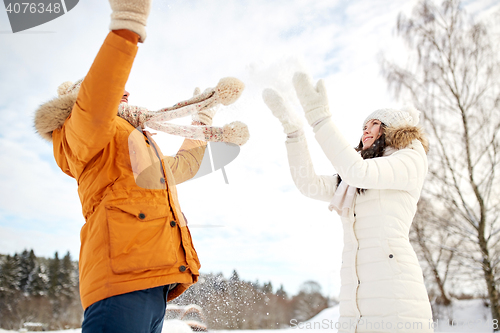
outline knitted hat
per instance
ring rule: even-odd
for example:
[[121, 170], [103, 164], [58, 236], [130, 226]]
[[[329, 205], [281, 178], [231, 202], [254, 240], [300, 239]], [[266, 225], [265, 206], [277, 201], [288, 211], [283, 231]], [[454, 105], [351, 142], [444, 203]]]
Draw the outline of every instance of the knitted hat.
[[406, 106], [399, 110], [386, 108], [377, 110], [368, 116], [363, 123], [363, 128], [371, 120], [375, 119], [379, 120], [387, 126], [390, 127], [412, 126], [416, 126], [419, 122], [419, 118], [420, 112], [415, 107], [411, 106]]

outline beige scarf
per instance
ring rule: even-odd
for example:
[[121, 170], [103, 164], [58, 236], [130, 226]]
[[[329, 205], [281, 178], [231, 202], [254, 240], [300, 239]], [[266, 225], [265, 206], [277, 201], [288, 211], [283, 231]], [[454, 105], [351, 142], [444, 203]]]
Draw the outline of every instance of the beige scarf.
[[331, 211], [335, 210], [341, 217], [348, 217], [349, 213], [352, 208], [355, 198], [357, 194], [356, 187], [350, 186], [344, 181], [342, 181], [335, 192], [333, 197], [328, 208]]

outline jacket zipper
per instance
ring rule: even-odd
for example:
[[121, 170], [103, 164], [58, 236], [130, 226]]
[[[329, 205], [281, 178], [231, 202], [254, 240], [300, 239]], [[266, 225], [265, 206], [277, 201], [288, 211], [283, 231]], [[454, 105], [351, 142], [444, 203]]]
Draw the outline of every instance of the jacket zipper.
[[[163, 177], [164, 177], [166, 183], [166, 176], [164, 168], [163, 161], [160, 157], [155, 145], [154, 145], [152, 140], [147, 134], [143, 132], [143, 134], [146, 138], [146, 142], [153, 148], [158, 159], [162, 167], [161, 169]], [[152, 163], [154, 164], [154, 162], [155, 162], [153, 158], [151, 158]]]
[[[153, 142], [152, 138], [150, 138], [144, 131], [143, 134], [146, 138], [146, 142], [153, 148], [158, 159], [162, 167], [161, 169], [164, 181], [165, 181], [165, 189], [169, 188], [168, 187], [167, 179], [166, 174], [164, 167], [164, 163], [162, 159], [160, 157], [155, 144]], [[171, 213], [175, 220], [179, 220], [178, 219], [174, 211], [169, 191], [167, 191], [167, 198]], [[154, 164], [154, 161], [152, 157], [151, 159]]]
[[354, 219], [352, 225], [352, 234], [356, 243], [355, 244], [354, 268], [354, 270], [357, 282], [355, 290], [355, 303], [356, 309], [358, 316], [354, 330], [354, 332], [357, 332], [358, 325], [361, 319], [361, 314], [359, 309], [358, 300], [358, 291], [360, 283], [359, 277], [357, 271], [357, 258], [359, 249], [359, 245], [358, 241], [356, 237], [355, 229], [354, 225], [355, 221], [355, 217], [354, 212], [352, 213]]

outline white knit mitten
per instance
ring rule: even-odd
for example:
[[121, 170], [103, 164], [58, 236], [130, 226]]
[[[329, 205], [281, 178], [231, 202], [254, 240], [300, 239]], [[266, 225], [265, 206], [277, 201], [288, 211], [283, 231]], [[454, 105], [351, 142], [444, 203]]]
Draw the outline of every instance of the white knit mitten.
[[302, 129], [303, 124], [301, 120], [296, 113], [292, 110], [291, 106], [287, 103], [279, 93], [272, 89], [264, 89], [262, 96], [264, 101], [271, 111], [272, 111], [273, 115], [279, 119], [283, 126], [285, 134], [289, 135]]
[[326, 89], [323, 79], [319, 80], [315, 88], [313, 84], [312, 79], [308, 74], [297, 72], [293, 78], [293, 82], [297, 95], [304, 110], [306, 118], [311, 126], [320, 120], [331, 116], [329, 109]]
[[146, 32], [145, 28], [148, 16], [149, 16], [152, 0], [109, 0], [112, 11], [111, 17], [110, 30], [126, 29], [137, 33], [140, 37], [139, 41], [143, 43], [146, 38]]

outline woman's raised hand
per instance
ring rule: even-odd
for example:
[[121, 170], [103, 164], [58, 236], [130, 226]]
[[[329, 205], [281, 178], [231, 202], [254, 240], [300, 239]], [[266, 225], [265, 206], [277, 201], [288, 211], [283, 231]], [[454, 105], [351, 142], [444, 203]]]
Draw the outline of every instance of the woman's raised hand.
[[274, 116], [278, 118], [283, 125], [285, 134], [289, 135], [289, 134], [299, 131], [303, 126], [302, 122], [298, 116], [280, 94], [274, 90], [269, 88], [264, 90], [262, 96], [264, 101], [269, 108], [272, 112]]
[[321, 78], [314, 87], [312, 79], [308, 74], [300, 72], [294, 73], [293, 82], [297, 95], [305, 113], [306, 118], [311, 126], [321, 120], [331, 116], [329, 109], [326, 88], [324, 82]]

